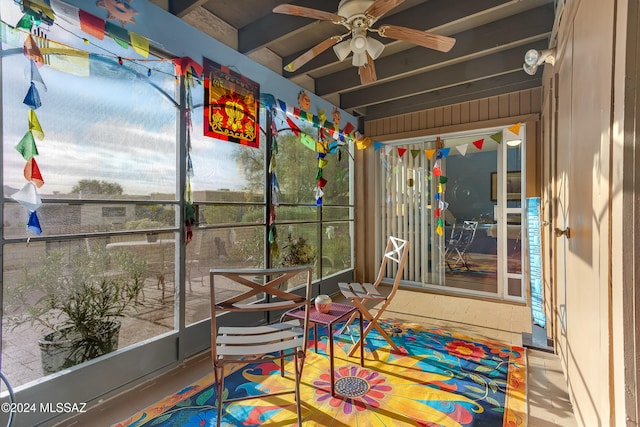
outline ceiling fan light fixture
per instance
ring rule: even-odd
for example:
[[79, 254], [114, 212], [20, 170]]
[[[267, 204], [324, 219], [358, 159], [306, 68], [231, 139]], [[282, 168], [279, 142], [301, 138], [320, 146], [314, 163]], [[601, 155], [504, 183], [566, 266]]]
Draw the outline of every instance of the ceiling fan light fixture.
[[367, 62], [367, 57], [365, 52], [354, 52], [352, 61], [352, 65], [356, 67], [360, 67], [365, 65]]
[[347, 56], [351, 53], [350, 40], [346, 40], [339, 43], [333, 46], [333, 48], [334, 52], [339, 60], [340, 61], [342, 61], [347, 58]]
[[385, 45], [378, 40], [371, 37], [366, 37], [366, 50], [371, 57], [375, 60], [380, 56], [384, 49]]
[[355, 53], [364, 53], [367, 49], [367, 41], [365, 36], [361, 35], [357, 35], [352, 38], [350, 42], [350, 46], [351, 50]]

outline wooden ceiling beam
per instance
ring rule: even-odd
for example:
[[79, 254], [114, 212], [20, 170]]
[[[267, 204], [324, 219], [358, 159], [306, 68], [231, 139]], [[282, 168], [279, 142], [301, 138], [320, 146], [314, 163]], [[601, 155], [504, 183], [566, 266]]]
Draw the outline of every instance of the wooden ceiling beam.
[[[267, 45], [272, 42], [315, 22], [316, 20], [303, 17], [285, 15], [276, 13], [269, 13], [269, 14], [238, 30], [238, 51], [245, 54]], [[337, 9], [338, 2], [334, 0], [330, 1], [324, 0], [299, 0], [295, 1], [283, 1], [281, 2], [334, 13]]]
[[495, 96], [542, 86], [542, 71], [531, 77], [523, 71], [515, 72], [448, 88], [380, 104], [366, 108], [365, 120], [371, 120], [435, 108], [447, 105], [452, 105], [473, 100]]
[[183, 17], [184, 16], [196, 8], [205, 4], [209, 0], [169, 0], [169, 12], [179, 17]]
[[[447, 54], [421, 47], [416, 47], [391, 55], [381, 57], [375, 61], [376, 74], [379, 82], [422, 69], [426, 70], [443, 61], [452, 61], [471, 56], [480, 52], [496, 50], [506, 46], [527, 43], [533, 43], [539, 40], [547, 40], [552, 30], [554, 13], [552, 6], [544, 6], [505, 19], [454, 35], [457, 41], [453, 49]], [[360, 88], [361, 84], [355, 66], [316, 79], [316, 93], [320, 96], [326, 96], [331, 94]]]
[[409, 98], [418, 94], [422, 94], [461, 84], [467, 84], [479, 80], [489, 78], [510, 72], [517, 71], [526, 74], [522, 68], [524, 61], [524, 53], [529, 48], [542, 49], [546, 48], [546, 40], [529, 45], [527, 48], [518, 47], [464, 62], [414, 75], [401, 79], [391, 81], [371, 87], [364, 87], [359, 90], [345, 93], [340, 96], [340, 106], [346, 110], [362, 107], [404, 98]]

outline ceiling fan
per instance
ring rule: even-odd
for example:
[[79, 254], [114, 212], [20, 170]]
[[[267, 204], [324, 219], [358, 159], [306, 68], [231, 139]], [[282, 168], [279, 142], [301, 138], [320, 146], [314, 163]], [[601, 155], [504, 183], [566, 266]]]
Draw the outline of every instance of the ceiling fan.
[[378, 40], [367, 35], [367, 32], [374, 32], [380, 36], [407, 42], [443, 52], [448, 52], [455, 43], [455, 39], [448, 37], [409, 28], [393, 25], [383, 25], [378, 28], [372, 28], [373, 24], [387, 12], [404, 2], [404, 0], [341, 0], [338, 6], [337, 14], [310, 8], [288, 4], [282, 4], [274, 8], [272, 12], [327, 21], [346, 27], [349, 31], [341, 35], [333, 36], [319, 43], [284, 67], [288, 71], [293, 72], [332, 46], [340, 62], [353, 53], [351, 65], [359, 67], [359, 73], [362, 84], [373, 82], [377, 79], [373, 60], [378, 58], [384, 49], [384, 44]]

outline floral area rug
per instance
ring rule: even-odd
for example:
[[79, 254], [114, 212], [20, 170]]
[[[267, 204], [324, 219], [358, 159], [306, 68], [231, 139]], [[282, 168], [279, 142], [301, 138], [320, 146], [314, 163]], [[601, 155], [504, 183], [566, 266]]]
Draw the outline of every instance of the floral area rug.
[[[381, 324], [401, 350], [396, 352], [373, 330], [366, 339], [365, 366], [360, 367], [358, 351], [352, 359], [346, 356], [359, 329], [351, 327], [351, 336], [347, 333], [335, 336], [335, 384], [338, 397], [331, 396], [329, 366], [327, 351], [326, 329], [319, 328], [318, 354], [310, 344], [303, 373], [301, 395], [304, 426], [335, 427], [418, 426], [423, 427], [452, 426], [524, 426], [526, 422], [526, 373], [524, 348], [470, 337], [438, 329], [431, 329], [415, 324], [385, 321]], [[213, 373], [192, 384], [114, 427], [163, 426], [215, 426], [217, 414]], [[253, 399], [224, 405], [222, 426], [296, 426], [296, 409], [293, 394]], [[292, 389], [291, 361], [286, 366], [288, 373], [284, 378], [280, 376], [279, 364], [267, 359], [261, 363], [239, 367], [225, 378], [225, 392], [232, 396], [256, 395], [265, 390]]]

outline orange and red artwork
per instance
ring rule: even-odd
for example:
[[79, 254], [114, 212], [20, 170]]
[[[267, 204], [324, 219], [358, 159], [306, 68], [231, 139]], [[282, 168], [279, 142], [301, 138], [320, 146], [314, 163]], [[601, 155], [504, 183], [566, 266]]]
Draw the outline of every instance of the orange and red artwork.
[[205, 102], [204, 109], [204, 135], [257, 148], [259, 147], [259, 105], [260, 93], [259, 84], [223, 66], [205, 58], [204, 63]]

